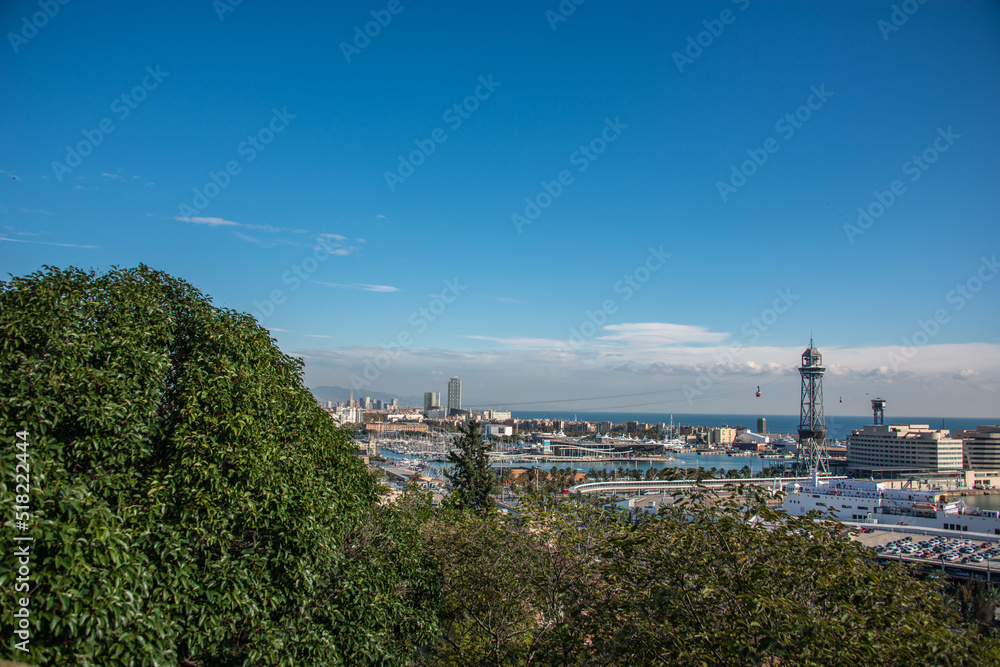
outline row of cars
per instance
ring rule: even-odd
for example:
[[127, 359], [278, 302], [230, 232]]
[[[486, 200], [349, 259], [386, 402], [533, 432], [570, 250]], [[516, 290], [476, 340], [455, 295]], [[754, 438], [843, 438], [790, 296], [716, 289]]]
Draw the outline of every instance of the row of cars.
[[882, 545], [875, 545], [874, 550], [881, 555], [940, 560], [948, 562], [975, 563], [981, 563], [990, 559], [1000, 559], [1000, 545], [988, 542], [977, 543], [970, 539], [940, 537], [935, 537], [919, 542], [913, 542], [912, 538], [908, 536]]

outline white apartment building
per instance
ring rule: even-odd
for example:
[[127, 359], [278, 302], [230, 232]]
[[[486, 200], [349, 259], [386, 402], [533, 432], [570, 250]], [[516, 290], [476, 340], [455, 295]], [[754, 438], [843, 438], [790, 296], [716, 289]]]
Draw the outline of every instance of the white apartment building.
[[327, 410], [335, 420], [342, 424], [353, 423], [363, 423], [363, 410], [358, 407], [343, 406]]
[[865, 425], [861, 430], [853, 430], [847, 439], [847, 452], [848, 468], [862, 473], [919, 471], [928, 472], [959, 471], [963, 468], [963, 441], [950, 436], [949, 431], [933, 429], [923, 424], [892, 424], [888, 425]]

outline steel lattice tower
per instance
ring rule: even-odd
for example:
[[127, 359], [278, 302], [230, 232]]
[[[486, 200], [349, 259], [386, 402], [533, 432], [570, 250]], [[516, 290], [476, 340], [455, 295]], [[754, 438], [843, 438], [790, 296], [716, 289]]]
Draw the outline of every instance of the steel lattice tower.
[[822, 355], [814, 346], [811, 337], [809, 347], [802, 354], [802, 364], [799, 368], [801, 379], [801, 392], [800, 421], [798, 429], [800, 444], [800, 462], [810, 473], [827, 472], [826, 433], [823, 402], [822, 378], [826, 368], [822, 366]]

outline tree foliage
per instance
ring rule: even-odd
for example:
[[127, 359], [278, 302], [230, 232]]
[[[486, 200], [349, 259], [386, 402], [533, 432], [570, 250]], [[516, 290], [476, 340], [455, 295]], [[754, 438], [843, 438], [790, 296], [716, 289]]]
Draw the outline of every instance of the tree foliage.
[[[414, 645], [433, 640], [440, 585], [435, 567], [418, 547], [416, 527], [376, 505], [376, 484], [355, 456], [352, 437], [338, 430], [301, 383], [302, 362], [283, 354], [251, 316], [217, 308], [189, 284], [142, 266], [103, 274], [52, 268], [0, 284], [0, 428], [5, 475], [0, 485], [4, 545], [14, 543], [12, 466], [16, 430], [29, 432], [31, 536], [31, 660], [37, 664], [68, 665], [185, 664], [189, 665], [405, 663]], [[15, 599], [12, 567], [0, 569], [0, 591], [5, 601]], [[11, 615], [5, 612], [0, 628], [5, 640], [2, 655], [11, 656]]]
[[460, 435], [454, 440], [459, 452], [449, 451], [448, 462], [454, 465], [444, 473], [452, 486], [452, 504], [458, 508], [485, 511], [495, 508], [495, 502], [491, 495], [496, 485], [496, 475], [490, 466], [488, 455], [489, 449], [484, 439], [479, 423], [473, 419], [466, 427], [460, 427]]
[[878, 563], [867, 550], [848, 538], [839, 524], [813, 518], [789, 518], [785, 524], [760, 493], [745, 488], [726, 498], [706, 492], [683, 497], [657, 515], [610, 512], [576, 503], [521, 499], [522, 516], [444, 516], [424, 530], [429, 548], [441, 560], [445, 579], [443, 626], [445, 640], [423, 658], [424, 665], [859, 665], [991, 665], [1000, 662], [998, 642], [982, 637], [958, 619], [933, 585], [917, 579], [899, 565]]

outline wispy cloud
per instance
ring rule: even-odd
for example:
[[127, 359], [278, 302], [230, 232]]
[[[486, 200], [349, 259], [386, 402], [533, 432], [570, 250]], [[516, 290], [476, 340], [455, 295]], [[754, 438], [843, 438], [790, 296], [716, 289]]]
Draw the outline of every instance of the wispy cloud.
[[397, 287], [385, 285], [366, 284], [358, 283], [347, 284], [333, 283], [321, 281], [310, 281], [317, 284], [340, 289], [352, 289], [371, 292], [391, 293], [401, 291]]
[[463, 337], [468, 339], [485, 341], [498, 343], [509, 349], [518, 349], [522, 350], [535, 349], [558, 349], [566, 346], [566, 340], [541, 338], [523, 337], [495, 337], [479, 335], [467, 335]]
[[20, 208], [19, 211], [25, 213], [36, 213], [50, 216], [55, 215], [51, 212], [46, 210], [39, 209]]
[[509, 349], [570, 349], [587, 354], [627, 356], [633, 350], [647, 355], [650, 350], [673, 349], [688, 346], [719, 344], [728, 339], [730, 334], [711, 332], [706, 327], [667, 323], [629, 323], [603, 326], [597, 336], [587, 339], [554, 339], [531, 337], [497, 337], [481, 335], [466, 335], [468, 339], [496, 342]]
[[[307, 230], [286, 228], [269, 225], [244, 223], [220, 217], [198, 216], [187, 217], [177, 216], [171, 218], [176, 221], [212, 227], [235, 227], [243, 230], [276, 234], [284, 233], [299, 234], [312, 234]], [[318, 242], [313, 249], [323, 250], [331, 254], [340, 255], [350, 254], [357, 248], [345, 248], [342, 244], [346, 237], [333, 233], [324, 232], [315, 235]], [[300, 245], [292, 241], [278, 239], [265, 244], [262, 240], [243, 234], [236, 233], [237, 237], [246, 241], [268, 245], [280, 243], [287, 245]], [[159, 217], [148, 213], [149, 217]]]
[[0, 241], [6, 241], [20, 243], [66, 247], [74, 248], [91, 249], [96, 248], [99, 246], [91, 245], [86, 245], [35, 241], [29, 241], [4, 237], [0, 237]]
[[257, 244], [261, 243], [260, 239], [243, 233], [238, 231], [232, 233], [238, 238], [245, 241]]
[[216, 217], [199, 217], [199, 216], [187, 218], [178, 216], [174, 218], [175, 220], [197, 224], [205, 224], [211, 226], [233, 226], [242, 227], [243, 225], [237, 222]]
[[603, 330], [611, 333], [598, 337], [602, 341], [614, 341], [648, 347], [699, 344], [715, 344], [723, 342], [729, 337], [728, 333], [713, 332], [702, 326], [654, 322], [650, 323], [627, 323], [605, 326]]
[[329, 339], [333, 339], [335, 337], [330, 335], [316, 334], [304, 334], [304, 337], [317, 338]]
[[502, 297], [498, 296], [494, 298], [498, 301], [510, 303], [522, 303], [522, 301], [518, 299], [510, 297]]
[[120, 174], [114, 174], [106, 172], [103, 172], [101, 175], [107, 178], [127, 183], [129, 180]]

